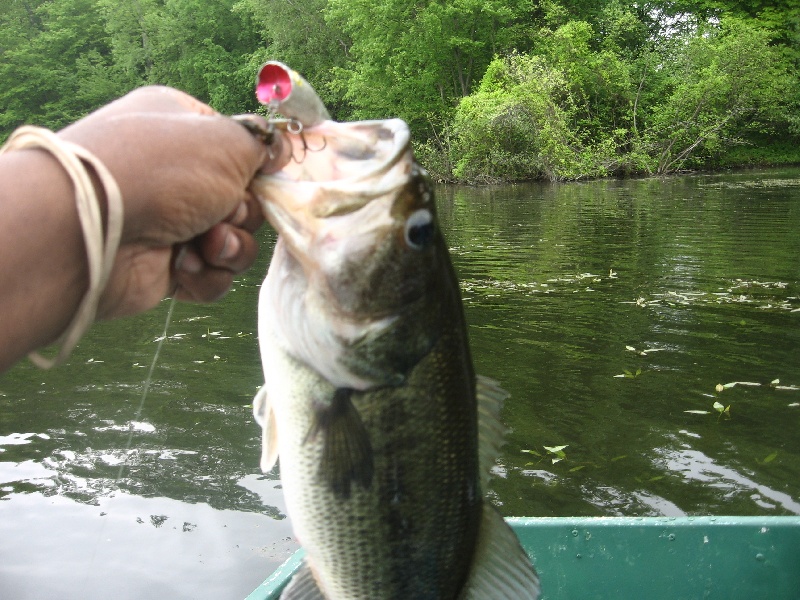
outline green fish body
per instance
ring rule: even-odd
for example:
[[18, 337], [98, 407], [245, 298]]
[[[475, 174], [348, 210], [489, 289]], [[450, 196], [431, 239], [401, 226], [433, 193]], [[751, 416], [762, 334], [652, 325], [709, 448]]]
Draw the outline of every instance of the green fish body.
[[271, 469], [279, 457], [284, 495], [296, 536], [306, 551], [306, 564], [282, 594], [285, 599], [376, 600], [536, 599], [539, 579], [515, 537], [483, 493], [503, 433], [497, 415], [506, 395], [494, 382], [474, 375], [458, 284], [443, 237], [438, 228], [432, 191], [424, 171], [417, 166], [409, 149], [408, 129], [400, 120], [340, 124], [326, 121], [293, 140], [306, 157], [280, 174], [259, 178], [256, 189], [279, 236], [259, 300], [259, 340], [266, 383], [254, 401], [254, 413], [263, 430], [262, 469]]

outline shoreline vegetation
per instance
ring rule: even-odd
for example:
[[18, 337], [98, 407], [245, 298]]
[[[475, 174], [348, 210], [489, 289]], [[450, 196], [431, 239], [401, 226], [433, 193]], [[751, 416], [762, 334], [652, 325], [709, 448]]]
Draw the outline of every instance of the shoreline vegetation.
[[308, 78], [337, 120], [401, 117], [411, 125], [418, 159], [438, 182], [484, 184], [539, 180], [560, 181], [800, 164], [800, 9], [793, 0], [661, 0], [635, 3], [618, 0], [420, 0], [131, 0], [5, 0], [0, 11], [0, 141], [25, 122], [58, 129], [137, 86], [167, 84], [191, 93], [226, 115], [261, 110], [253, 96], [253, 80], [258, 67], [268, 59], [282, 60]]

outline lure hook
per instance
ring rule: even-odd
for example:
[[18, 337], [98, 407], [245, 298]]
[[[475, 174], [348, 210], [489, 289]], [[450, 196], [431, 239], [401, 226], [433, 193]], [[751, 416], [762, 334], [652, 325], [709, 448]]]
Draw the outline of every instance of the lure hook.
[[302, 157], [298, 159], [295, 155], [293, 150], [291, 159], [297, 163], [297, 164], [301, 164], [305, 158], [308, 152], [320, 152], [324, 150], [327, 146], [327, 139], [323, 136], [323, 143], [321, 147], [317, 149], [311, 148], [308, 143], [305, 136], [303, 130], [297, 133], [302, 142]]

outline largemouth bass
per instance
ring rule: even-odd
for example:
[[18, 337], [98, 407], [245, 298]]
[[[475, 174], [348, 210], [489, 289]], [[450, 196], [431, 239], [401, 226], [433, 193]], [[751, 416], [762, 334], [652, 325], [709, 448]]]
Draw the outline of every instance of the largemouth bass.
[[279, 174], [259, 177], [254, 187], [279, 238], [258, 300], [259, 340], [266, 383], [254, 400], [254, 413], [263, 430], [262, 469], [270, 470], [279, 458], [283, 491], [296, 536], [306, 551], [305, 564], [283, 593], [282, 599], [375, 600], [536, 599], [540, 593], [537, 575], [513, 533], [484, 495], [490, 467], [495, 460], [503, 431], [497, 416], [505, 394], [494, 381], [475, 376], [458, 284], [438, 222], [431, 185], [411, 154], [408, 127], [400, 120], [349, 123], [324, 122], [292, 136], [295, 160]]

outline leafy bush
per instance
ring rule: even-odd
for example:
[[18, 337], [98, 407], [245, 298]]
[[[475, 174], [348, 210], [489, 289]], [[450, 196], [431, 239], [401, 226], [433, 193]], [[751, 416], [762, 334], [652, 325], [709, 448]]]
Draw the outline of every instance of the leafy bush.
[[696, 32], [684, 40], [677, 53], [669, 58], [669, 72], [661, 91], [661, 101], [650, 109], [649, 125], [644, 135], [657, 164], [656, 173], [663, 174], [687, 167], [694, 168], [702, 166], [707, 160], [734, 145], [746, 144], [751, 135], [776, 132], [776, 127], [784, 128], [791, 111], [786, 99], [791, 87], [785, 63], [778, 49], [771, 46], [768, 31], [731, 18], [720, 25]]
[[455, 141], [453, 149], [454, 174], [459, 180], [478, 183], [515, 180], [547, 179], [552, 181], [602, 175], [605, 171], [592, 150], [582, 143], [572, 124], [575, 108], [572, 93], [562, 72], [549, 66], [542, 57], [515, 54], [508, 57], [495, 59], [489, 66], [477, 92], [463, 99], [458, 106], [454, 123]]
[[617, 46], [605, 40], [598, 43], [591, 24], [572, 20], [555, 30], [540, 30], [535, 55], [514, 54], [491, 62], [477, 91], [460, 101], [454, 120], [452, 154], [455, 179], [473, 183], [537, 179], [562, 180], [618, 174], [658, 173], [726, 164], [742, 154], [731, 153], [732, 146], [764, 144], [768, 135], [779, 139], [798, 134], [798, 100], [791, 84], [797, 80], [790, 72], [783, 50], [770, 43], [770, 33], [752, 23], [730, 18], [720, 24], [707, 24], [661, 40], [634, 59], [621, 57]]

